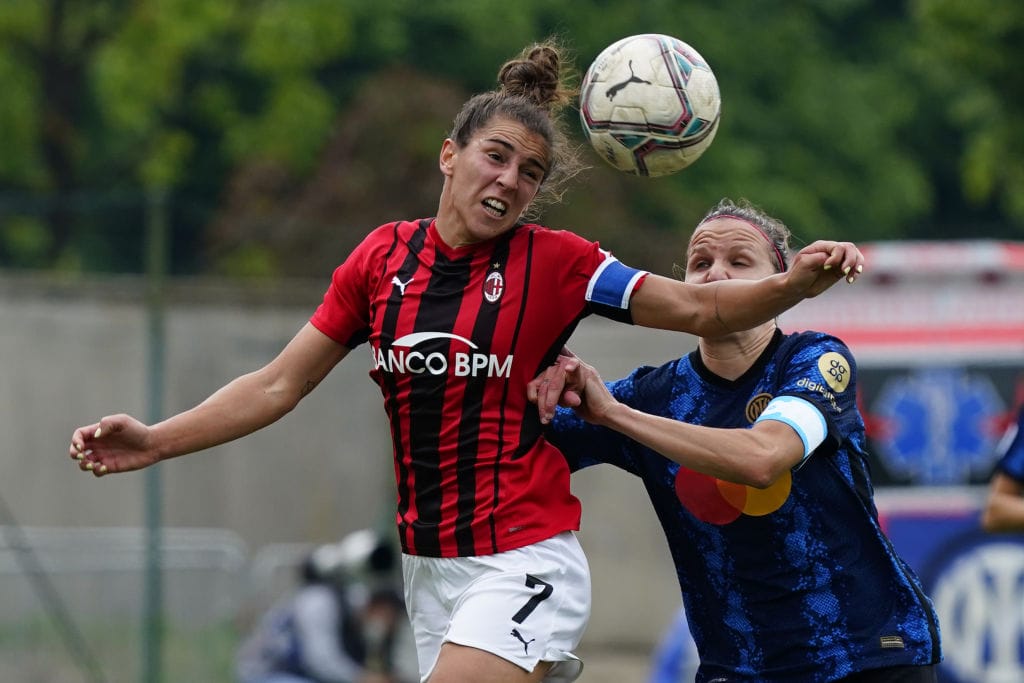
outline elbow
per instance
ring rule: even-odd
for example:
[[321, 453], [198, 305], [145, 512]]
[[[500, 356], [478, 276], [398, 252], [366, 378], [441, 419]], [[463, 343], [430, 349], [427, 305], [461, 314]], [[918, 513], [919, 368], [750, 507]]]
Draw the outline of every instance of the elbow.
[[271, 415], [272, 421], [280, 418], [294, 410], [304, 396], [313, 390], [309, 387], [300, 388], [287, 378], [274, 376], [258, 377], [263, 408]]
[[790, 470], [793, 464], [783, 453], [774, 448], [767, 448], [750, 458], [742, 474], [743, 478], [742, 483], [753, 488], [764, 490], [773, 486]]
[[777, 422], [769, 421], [747, 430], [739, 430], [742, 441], [737, 443], [735, 447], [739, 463], [743, 470], [744, 484], [757, 489], [767, 489], [775, 485], [795, 467], [801, 463], [804, 457], [804, 448], [803, 443], [792, 429]]
[[268, 392], [267, 396], [268, 402], [271, 407], [275, 420], [283, 417], [294, 410], [300, 401], [301, 397], [297, 392], [291, 391], [286, 392]]
[[733, 470], [730, 476], [720, 478], [739, 484], [762, 490], [770, 488], [782, 476], [783, 471], [760, 458], [751, 458], [749, 462]]
[[755, 468], [748, 472], [745, 478], [744, 484], [753, 488], [764, 490], [769, 488], [776, 483], [785, 471], [775, 467], [762, 467]]

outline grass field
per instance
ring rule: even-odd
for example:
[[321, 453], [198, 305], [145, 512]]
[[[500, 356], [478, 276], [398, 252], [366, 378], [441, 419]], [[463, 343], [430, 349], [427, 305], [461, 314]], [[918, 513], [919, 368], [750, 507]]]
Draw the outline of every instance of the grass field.
[[[83, 628], [84, 644], [92, 661], [86, 661], [48, 621], [3, 625], [0, 629], [0, 681], [14, 683], [138, 683], [140, 679], [140, 663], [142, 649], [141, 630], [137, 624], [113, 624], [91, 623]], [[163, 656], [164, 681], [188, 681], [194, 683], [231, 683], [233, 679], [233, 659], [238, 640], [235, 629], [228, 624], [217, 627], [195, 630], [168, 629], [164, 643]]]
[[[85, 629], [86, 644], [99, 667], [99, 673], [72, 654], [71, 649], [48, 621], [0, 626], [0, 681], [14, 683], [136, 683], [140, 681], [141, 632], [137, 624], [89, 624]], [[167, 631], [163, 654], [163, 681], [187, 681], [191, 683], [233, 683], [233, 656], [240, 638], [231, 624], [213, 628], [186, 631], [171, 628]], [[586, 665], [578, 683], [644, 683], [648, 672], [650, 656], [645, 652], [593, 646], [581, 648], [579, 653]]]

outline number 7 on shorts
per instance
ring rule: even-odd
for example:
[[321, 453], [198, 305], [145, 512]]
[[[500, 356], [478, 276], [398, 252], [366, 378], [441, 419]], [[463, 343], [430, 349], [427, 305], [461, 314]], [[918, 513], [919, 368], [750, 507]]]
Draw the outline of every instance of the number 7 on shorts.
[[552, 594], [553, 590], [553, 586], [546, 582], [531, 575], [526, 574], [525, 585], [529, 588], [535, 588], [542, 585], [541, 591], [530, 598], [527, 602], [512, 618], [515, 623], [520, 624], [535, 610], [538, 605]]

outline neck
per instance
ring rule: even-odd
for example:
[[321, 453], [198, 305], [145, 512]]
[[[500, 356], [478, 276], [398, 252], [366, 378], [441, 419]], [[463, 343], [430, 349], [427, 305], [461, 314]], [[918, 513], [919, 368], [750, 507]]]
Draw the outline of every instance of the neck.
[[703, 337], [699, 339], [698, 347], [705, 366], [716, 375], [729, 380], [734, 380], [740, 377], [751, 367], [771, 341], [777, 328], [775, 322], [770, 322], [753, 329], [713, 338]]
[[446, 179], [441, 195], [437, 212], [435, 218], [435, 227], [438, 234], [447, 246], [457, 248], [468, 244], [460, 236], [454, 228], [458, 224], [456, 220], [458, 215], [453, 208], [448, 183]]

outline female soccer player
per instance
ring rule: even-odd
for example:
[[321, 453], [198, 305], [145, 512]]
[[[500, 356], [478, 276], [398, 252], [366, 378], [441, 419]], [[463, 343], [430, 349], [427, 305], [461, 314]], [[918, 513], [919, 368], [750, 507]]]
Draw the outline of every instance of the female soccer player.
[[752, 326], [860, 271], [863, 257], [851, 243], [817, 242], [799, 253], [792, 271], [759, 282], [698, 287], [628, 268], [594, 244], [568, 232], [551, 230], [522, 219], [540, 192], [575, 169], [555, 116], [571, 94], [562, 84], [563, 64], [555, 44], [535, 45], [500, 68], [500, 88], [471, 98], [456, 117], [452, 133], [441, 145], [439, 165], [443, 181], [436, 218], [391, 222], [372, 231], [335, 272], [321, 305], [283, 351], [265, 367], [233, 380], [197, 406], [149, 427], [128, 415], [112, 415], [73, 431], [69, 455], [97, 476], [130, 471], [236, 439], [271, 424], [294, 408], [357, 345], [368, 342], [373, 360], [372, 376], [380, 388], [391, 426], [397, 485], [397, 527], [402, 546], [406, 599], [416, 637], [422, 677], [434, 683], [512, 683], [576, 679], [581, 665], [571, 653], [581, 638], [590, 610], [589, 570], [574, 535], [580, 520], [580, 505], [569, 489], [569, 470], [562, 455], [543, 439], [536, 409], [526, 401], [526, 383], [553, 360], [581, 318], [593, 312], [653, 327], [708, 334]]
[[[567, 359], [530, 386], [531, 395], [541, 394], [541, 415], [549, 419], [568, 369], [573, 380], [564, 400], [580, 413], [560, 409], [548, 438], [564, 452], [573, 470], [605, 461], [641, 478], [664, 530], [676, 568], [689, 625], [700, 656], [697, 682], [820, 683], [923, 683], [935, 681], [940, 654], [939, 624], [915, 574], [894, 551], [879, 525], [865, 453], [865, 426], [856, 404], [856, 366], [850, 351], [839, 339], [814, 331], [786, 334], [770, 321], [750, 328], [700, 337], [696, 351], [657, 368], [643, 367], [606, 387], [593, 367]], [[751, 205], [723, 200], [697, 227], [688, 246], [685, 282], [707, 287], [722, 281], [763, 278], [787, 270], [788, 229]]]

